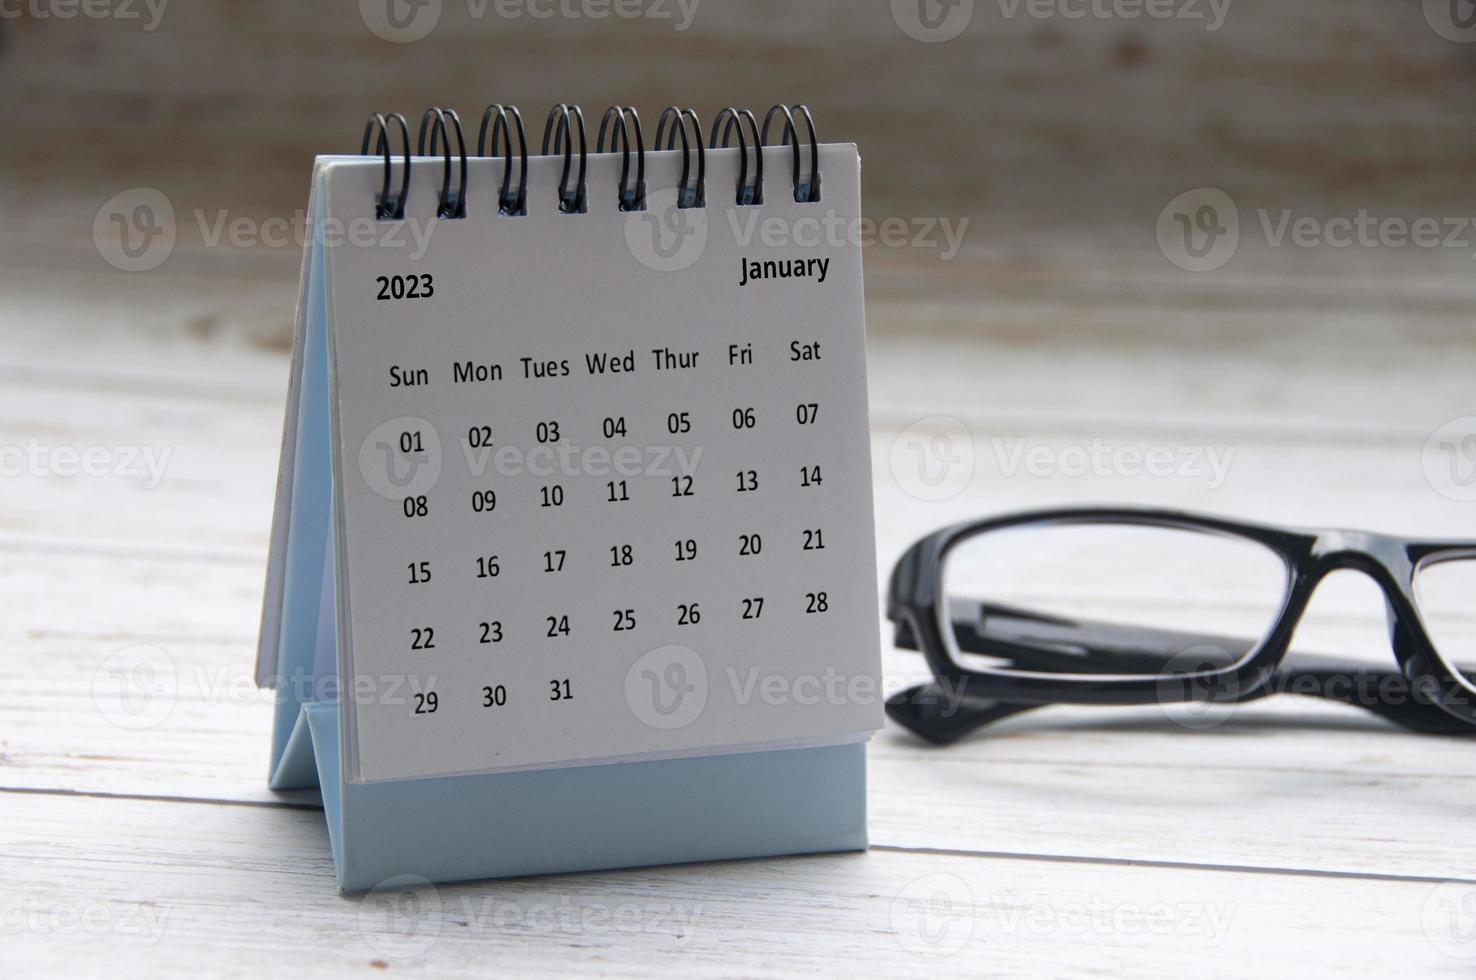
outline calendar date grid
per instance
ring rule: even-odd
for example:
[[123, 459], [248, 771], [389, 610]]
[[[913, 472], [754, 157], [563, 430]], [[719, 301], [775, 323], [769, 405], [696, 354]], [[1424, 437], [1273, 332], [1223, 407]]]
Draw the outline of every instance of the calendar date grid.
[[[397, 586], [413, 591], [417, 606], [452, 582], [451, 596], [464, 594], [468, 580], [481, 592], [474, 611], [407, 616], [398, 659], [424, 673], [442, 661], [439, 652], [476, 650], [486, 661], [471, 679], [442, 671], [434, 689], [418, 692], [410, 712], [421, 719], [442, 713], [450, 695], [484, 709], [504, 708], [515, 698], [540, 698], [552, 706], [587, 696], [570, 649], [575, 639], [606, 654], [635, 653], [672, 641], [706, 648], [743, 646], [742, 628], [825, 618], [835, 602], [825, 569], [817, 566], [814, 584], [775, 595], [765, 569], [773, 562], [800, 562], [831, 556], [842, 543], [826, 532], [827, 413], [820, 398], [749, 397], [737, 386], [725, 399], [673, 389], [671, 411], [637, 415], [619, 410], [617, 398], [598, 408], [498, 411], [497, 399], [476, 398], [477, 409], [445, 413], [467, 423], [449, 435], [448, 465], [483, 460], [478, 473], [450, 474], [428, 493], [409, 495], [398, 503], [399, 520], [447, 521], [465, 530], [465, 549], [449, 559], [403, 555]], [[486, 457], [514, 446], [519, 458], [552, 460], [578, 446], [618, 452], [662, 439], [676, 464], [669, 473], [579, 472], [545, 465], [546, 473], [506, 473], [485, 465]], [[542, 662], [548, 678], [539, 690], [513, 690], [498, 674], [509, 657]], [[740, 531], [716, 531], [682, 512], [697, 503], [752, 517]], [[802, 506], [777, 525], [749, 503], [782, 488]], [[665, 601], [653, 601], [635, 578], [649, 575], [654, 565], [681, 571], [681, 584], [667, 589]], [[624, 512], [657, 509], [665, 534], [621, 534]], [[505, 521], [535, 528], [547, 547], [502, 548]], [[604, 535], [567, 533], [574, 514], [595, 515]], [[728, 438], [725, 450], [692, 459], [715, 428]], [[407, 428], [399, 442], [406, 455], [422, 451], [424, 434]], [[542, 599], [523, 603], [506, 584], [517, 579]]]

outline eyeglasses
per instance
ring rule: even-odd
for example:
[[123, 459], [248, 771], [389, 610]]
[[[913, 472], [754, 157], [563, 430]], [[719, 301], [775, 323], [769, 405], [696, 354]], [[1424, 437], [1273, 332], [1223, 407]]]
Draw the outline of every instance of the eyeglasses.
[[[1411, 730], [1435, 734], [1476, 733], [1476, 541], [1413, 540], [1361, 531], [1281, 528], [1163, 510], [1086, 508], [1027, 513], [947, 527], [919, 540], [898, 561], [891, 576], [887, 609], [898, 646], [924, 653], [935, 680], [888, 698], [888, 717], [928, 740], [943, 745], [1002, 717], [1050, 704], [1217, 706], [1241, 703], [1280, 693], [1296, 693], [1357, 705]], [[1320, 581], [1340, 568], [1359, 570], [1375, 581], [1384, 594], [1387, 626], [1398, 669], [1375, 667], [1350, 659], [1288, 651], [1295, 629]]]

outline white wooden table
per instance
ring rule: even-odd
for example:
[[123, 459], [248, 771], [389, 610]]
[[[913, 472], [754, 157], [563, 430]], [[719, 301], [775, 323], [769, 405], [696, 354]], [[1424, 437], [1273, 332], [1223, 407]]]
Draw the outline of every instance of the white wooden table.
[[[1047, 709], [945, 750], [928, 749], [891, 726], [871, 742], [870, 852], [463, 884], [388, 903], [336, 895], [323, 818], [313, 801], [266, 791], [269, 706], [250, 682], [287, 367], [283, 339], [295, 294], [289, 257], [225, 278], [202, 274], [186, 254], [152, 277], [113, 273], [81, 246], [68, 258], [21, 256], [0, 275], [0, 447], [38, 445], [39, 456], [0, 477], [0, 631], [0, 976], [333, 975], [377, 970], [418, 975], [605, 974], [1468, 976], [1476, 969], [1476, 743], [1406, 734], [1351, 709], [1287, 699], [1245, 707], [1211, 730], [1186, 731], [1155, 709]], [[1093, 501], [1173, 504], [1256, 518], [1448, 534], [1476, 532], [1472, 505], [1441, 495], [1426, 474], [1425, 439], [1445, 420], [1476, 412], [1471, 293], [1405, 280], [1203, 287], [1183, 275], [1128, 288], [1034, 281], [957, 263], [945, 275], [869, 258], [876, 494], [882, 572], [913, 537], [953, 519], [1027, 506]], [[1018, 439], [1063, 459], [1091, 444], [1232, 448], [1234, 463], [1220, 486], [1203, 474], [1004, 472]], [[946, 501], [921, 500], [889, 463], [898, 433], [936, 415], [958, 420], [971, 434], [967, 491]], [[1350, 575], [1327, 585], [1301, 638], [1311, 647], [1387, 657], [1374, 588]], [[141, 643], [168, 656], [167, 714], [141, 729], [106, 658]], [[67, 448], [104, 447], [101, 475], [64, 476]], [[126, 471], [126, 452], [169, 453], [157, 487]], [[886, 650], [889, 687], [918, 678], [918, 658]]]

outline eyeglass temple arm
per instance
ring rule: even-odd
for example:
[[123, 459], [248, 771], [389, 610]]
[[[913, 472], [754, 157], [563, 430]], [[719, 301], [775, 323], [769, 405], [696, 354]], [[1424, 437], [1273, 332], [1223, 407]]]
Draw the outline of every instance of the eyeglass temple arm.
[[[1100, 673], [1099, 664], [1110, 661], [1113, 673], [1157, 674], [1187, 653], [1205, 667], [1227, 667], [1246, 657], [1254, 642], [1238, 638], [1049, 616], [1007, 605], [969, 600], [951, 600], [949, 608], [956, 643], [961, 651], [1006, 659], [1014, 669], [1067, 673]], [[1267, 684], [1241, 700], [1250, 700], [1276, 693], [1302, 693], [1361, 707], [1406, 728], [1429, 734], [1471, 734], [1472, 727], [1416, 696], [1406, 676], [1395, 670], [1375, 668], [1331, 656], [1291, 652]], [[984, 725], [1041, 705], [991, 701], [949, 690], [936, 682], [896, 694], [887, 704], [888, 716], [926, 739], [944, 745]], [[895, 642], [900, 648], [917, 649], [910, 627], [899, 623]]]

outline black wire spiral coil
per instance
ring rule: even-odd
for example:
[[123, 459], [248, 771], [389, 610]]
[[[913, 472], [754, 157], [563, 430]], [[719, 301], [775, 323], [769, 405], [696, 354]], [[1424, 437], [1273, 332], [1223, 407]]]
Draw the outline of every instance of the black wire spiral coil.
[[[714, 118], [704, 149], [701, 119], [692, 107], [666, 106], [659, 119], [652, 149], [673, 152], [680, 140], [682, 164], [676, 191], [676, 208], [706, 208], [706, 151], [727, 148], [735, 135], [740, 163], [733, 199], [736, 207], [761, 206], [764, 202], [764, 154], [773, 124], [783, 120], [777, 139], [791, 148], [793, 201], [806, 205], [821, 200], [819, 142], [811, 113], [806, 105], [773, 105], [760, 125], [751, 110], [726, 107]], [[508, 217], [528, 214], [528, 147], [522, 115], [516, 106], [493, 103], [482, 114], [475, 156], [502, 156], [503, 166], [498, 195], [499, 213]], [[442, 156], [442, 178], [435, 215], [443, 220], [467, 218], [468, 154], [462, 122], [454, 110], [433, 106], [421, 118], [415, 156]], [[373, 204], [378, 220], [405, 220], [412, 165], [409, 129], [404, 115], [373, 113], [366, 124], [359, 154], [383, 157], [383, 182]], [[558, 186], [559, 212], [580, 215], [588, 210], [586, 123], [580, 106], [561, 102], [548, 112], [540, 154], [563, 157]], [[605, 111], [597, 133], [595, 153], [613, 152], [623, 155], [615, 199], [619, 212], [646, 210], [646, 145], [640, 117], [634, 107], [615, 105]], [[402, 157], [399, 189], [395, 190], [391, 124], [399, 130]], [[802, 142], [808, 142], [808, 170], [804, 166]], [[806, 130], [802, 141], [799, 122]]]

